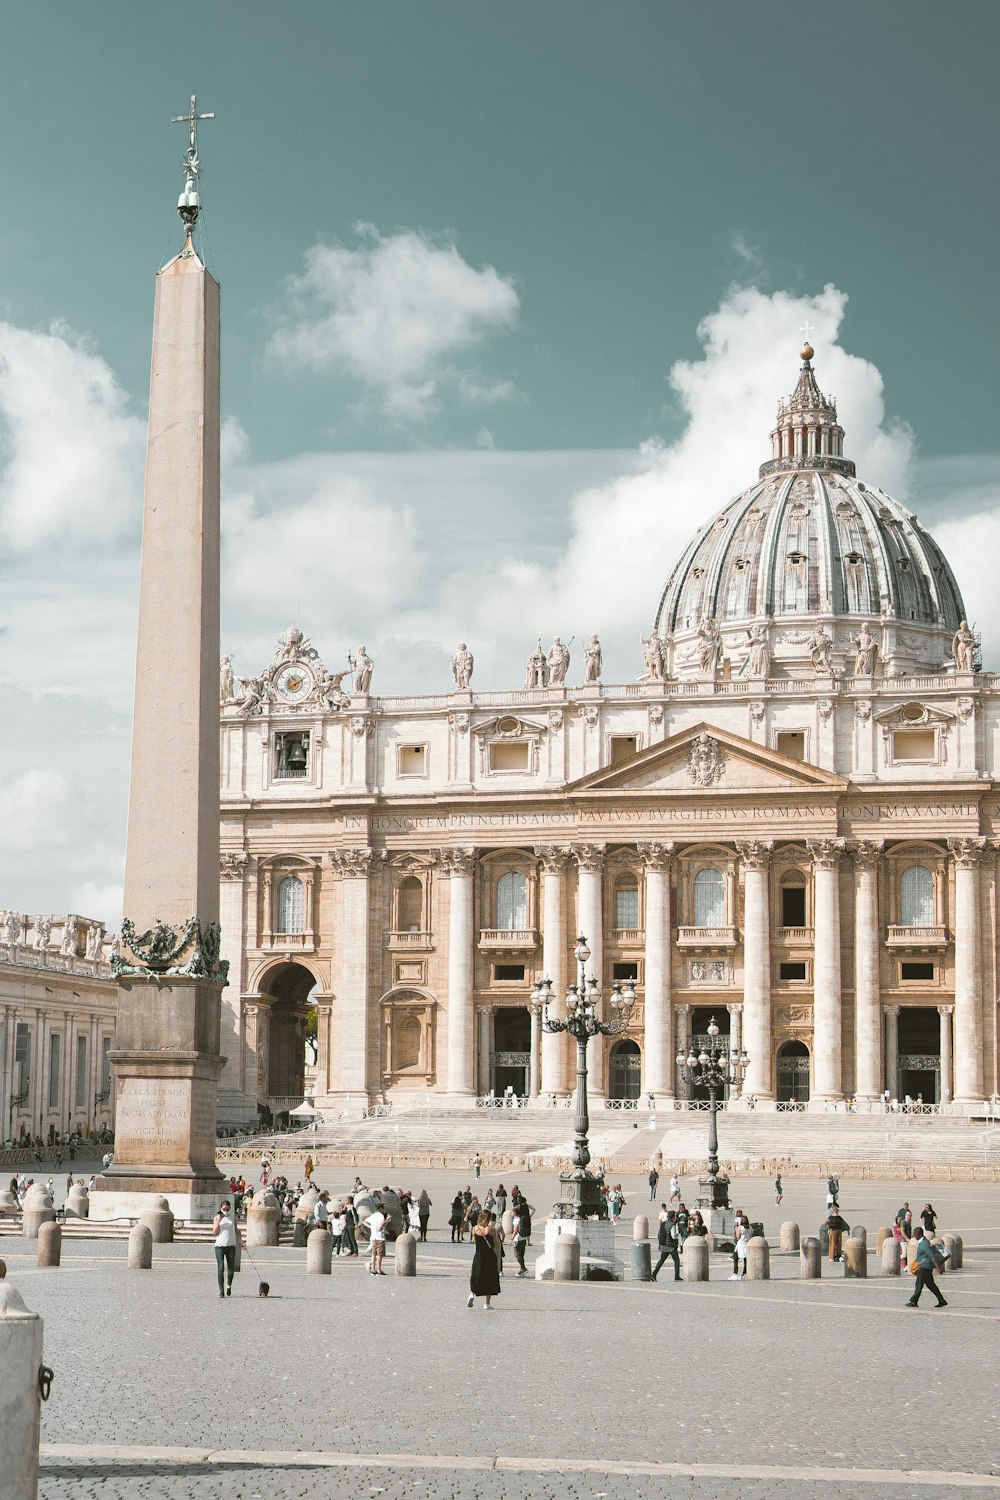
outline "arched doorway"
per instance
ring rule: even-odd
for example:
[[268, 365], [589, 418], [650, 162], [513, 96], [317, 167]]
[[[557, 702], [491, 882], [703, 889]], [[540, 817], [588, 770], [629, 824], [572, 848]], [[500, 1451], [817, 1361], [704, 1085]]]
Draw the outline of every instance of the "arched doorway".
[[641, 1055], [639, 1045], [631, 1039], [624, 1039], [613, 1047], [610, 1055], [609, 1078], [609, 1095], [610, 1099], [629, 1100], [639, 1100], [641, 1085]]
[[779, 1049], [777, 1060], [777, 1101], [806, 1103], [810, 1096], [810, 1061], [808, 1047], [800, 1041], [788, 1041]]
[[262, 994], [270, 998], [264, 1062], [264, 1103], [272, 1121], [276, 1124], [303, 1100], [305, 1087], [307, 1019], [312, 993], [317, 987], [317, 981], [311, 971], [298, 963], [288, 961], [267, 973], [261, 984]]

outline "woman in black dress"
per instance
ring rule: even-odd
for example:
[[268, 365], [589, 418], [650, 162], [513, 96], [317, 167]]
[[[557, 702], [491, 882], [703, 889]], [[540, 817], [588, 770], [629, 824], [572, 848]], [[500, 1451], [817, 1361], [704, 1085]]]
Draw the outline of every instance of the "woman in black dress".
[[491, 1310], [491, 1298], [500, 1294], [500, 1248], [489, 1212], [482, 1211], [472, 1231], [474, 1255], [470, 1279], [470, 1293], [467, 1306], [473, 1308], [476, 1296], [485, 1297], [485, 1310]]
[[451, 1242], [462, 1241], [465, 1215], [465, 1207], [460, 1193], [453, 1199], [450, 1212], [449, 1222], [451, 1229]]

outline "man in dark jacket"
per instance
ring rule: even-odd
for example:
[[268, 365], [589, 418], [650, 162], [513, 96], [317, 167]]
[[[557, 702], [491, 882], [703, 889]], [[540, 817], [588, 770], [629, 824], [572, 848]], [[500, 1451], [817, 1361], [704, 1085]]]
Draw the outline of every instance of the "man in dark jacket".
[[679, 1241], [676, 1222], [677, 1216], [675, 1212], [666, 1210], [666, 1205], [661, 1205], [661, 1215], [657, 1235], [657, 1241], [660, 1255], [650, 1278], [655, 1281], [658, 1273], [665, 1261], [669, 1258], [673, 1260], [675, 1281], [681, 1280], [679, 1257]]
[[843, 1259], [842, 1250], [843, 1236], [849, 1229], [848, 1223], [840, 1216], [838, 1203], [834, 1202], [832, 1210], [825, 1223], [829, 1231], [829, 1258], [832, 1263]]
[[[934, 1279], [933, 1272], [936, 1263], [934, 1248], [929, 1237], [925, 1235], [922, 1227], [918, 1225], [913, 1229], [913, 1238], [916, 1243], [916, 1277], [913, 1295], [906, 1305], [914, 1308], [918, 1305], [920, 1296], [925, 1287], [936, 1297], [936, 1307], [948, 1306]], [[940, 1265], [944, 1263], [941, 1256]]]

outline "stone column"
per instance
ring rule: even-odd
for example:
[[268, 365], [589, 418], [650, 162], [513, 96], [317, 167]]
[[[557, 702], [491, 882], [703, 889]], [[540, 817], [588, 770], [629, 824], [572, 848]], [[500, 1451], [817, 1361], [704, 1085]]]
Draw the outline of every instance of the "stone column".
[[530, 1046], [529, 1069], [529, 1097], [533, 1099], [537, 1098], [539, 1093], [539, 1060], [540, 1016], [537, 1008], [533, 1006], [530, 1010]]
[[[604, 845], [587, 844], [577, 846], [573, 851], [578, 867], [578, 918], [579, 934], [586, 937], [591, 956], [585, 967], [587, 977], [593, 976], [599, 988], [604, 989], [603, 939], [604, 935], [603, 890]], [[588, 1092], [599, 1098], [606, 1093], [605, 1074], [604, 1037], [596, 1037], [587, 1044]], [[599, 1006], [600, 1018], [605, 1019], [605, 1007], [602, 1001]]]
[[760, 1099], [773, 1099], [772, 1073], [770, 943], [768, 872], [771, 841], [753, 841], [740, 842], [737, 846], [744, 872], [744, 993], [743, 1042], [750, 1059], [742, 1090]]
[[876, 1100], [882, 1092], [879, 964], [881, 948], [878, 909], [878, 874], [883, 845], [876, 841], [860, 841], [853, 845], [855, 897], [855, 921], [854, 944], [855, 968], [855, 1097], [860, 1100]]
[[[739, 1056], [743, 1046], [742, 1031], [743, 1005], [739, 1003], [727, 1004], [727, 1010], [730, 1016], [730, 1056]], [[738, 1097], [742, 1091], [742, 1083], [738, 1078], [730, 1087], [731, 1096]]]
[[[542, 870], [542, 977], [552, 980], [553, 996], [549, 1011], [560, 1018], [564, 1015], [564, 1001], [567, 988], [567, 939], [565, 923], [565, 875], [570, 850], [562, 847], [547, 846], [536, 849]], [[541, 1033], [541, 1074], [540, 1089], [543, 1094], [566, 1095], [564, 1034]]]
[[832, 838], [810, 841], [808, 846], [814, 862], [814, 1046], [813, 1067], [814, 1089], [812, 1099], [819, 1103], [842, 1098], [842, 1010], [839, 881], [839, 867], [844, 840]]
[[646, 1092], [652, 1094], [655, 1099], [673, 1097], [675, 1068], [672, 1032], [671, 962], [670, 864], [673, 844], [640, 845], [645, 865], [644, 1078]]
[[219, 909], [223, 937], [222, 954], [229, 963], [228, 985], [222, 996], [222, 1017], [220, 1049], [226, 1061], [218, 1084], [225, 1101], [220, 1100], [220, 1114], [239, 1123], [253, 1113], [253, 1101], [248, 1098], [245, 1088], [245, 1050], [241, 1033], [241, 1009], [245, 980], [244, 967], [247, 948], [256, 946], [256, 932], [248, 943], [244, 928], [244, 875], [248, 859], [240, 852], [228, 852], [220, 857]]
[[448, 965], [448, 1024], [447, 1069], [449, 1095], [468, 1096], [474, 1094], [474, 1012], [473, 989], [474, 929], [474, 884], [475, 850], [467, 848], [453, 848], [443, 851], [444, 869], [449, 878], [450, 892]]
[[940, 1104], [949, 1103], [953, 1096], [952, 1018], [954, 1007], [949, 1005], [938, 1007], [940, 1019]]
[[[686, 1054], [689, 1043], [689, 1035], [691, 1006], [687, 1004], [682, 1004], [675, 1007], [676, 1025], [676, 1050], [675, 1057], [682, 1052]], [[674, 1065], [676, 1072], [676, 1090], [678, 1096], [685, 1099], [690, 1097], [690, 1085], [684, 1081], [675, 1059]]]
[[381, 1085], [377, 1017], [369, 1000], [369, 936], [370, 876], [376, 867], [373, 849], [362, 847], [331, 851], [330, 862], [339, 879], [340, 932], [333, 988], [336, 998], [332, 1030], [333, 1076], [330, 1089], [337, 1094], [350, 1094], [368, 1100]]
[[956, 1104], [981, 1103], [983, 1099], [982, 1045], [983, 1041], [982, 1006], [982, 966], [980, 912], [979, 868], [985, 843], [982, 838], [961, 838], [948, 840], [955, 864], [955, 939], [954, 1060], [955, 1082], [954, 1095]]
[[888, 1091], [891, 1099], [899, 1099], [898, 1063], [898, 1019], [900, 1007], [896, 1005], [886, 1005], [884, 1009], [885, 1039], [885, 1087]]
[[331, 1076], [332, 1054], [332, 1026], [333, 1006], [328, 1000], [321, 1003], [317, 1001], [317, 1094], [326, 1095], [331, 1091], [332, 1080]]
[[490, 1058], [491, 1054], [491, 1010], [484, 1006], [476, 1012], [476, 1020], [478, 1028], [478, 1078], [475, 1083], [479, 1096], [488, 1095], [491, 1084]]

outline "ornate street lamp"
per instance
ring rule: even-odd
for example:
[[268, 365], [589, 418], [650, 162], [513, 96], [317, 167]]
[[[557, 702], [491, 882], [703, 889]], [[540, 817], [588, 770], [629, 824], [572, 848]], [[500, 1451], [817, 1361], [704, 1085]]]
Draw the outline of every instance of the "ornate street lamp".
[[702, 1210], [726, 1210], [730, 1208], [728, 1182], [719, 1180], [717, 1117], [719, 1097], [727, 1087], [741, 1079], [750, 1062], [747, 1051], [730, 1051], [728, 1038], [720, 1036], [720, 1029], [713, 1015], [707, 1028], [708, 1041], [696, 1056], [693, 1045], [687, 1055], [681, 1050], [675, 1058], [682, 1077], [688, 1083], [705, 1088], [709, 1092], [710, 1108], [709, 1156], [707, 1176], [698, 1180], [701, 1191], [697, 1206]]
[[539, 1018], [542, 1031], [553, 1033], [566, 1032], [577, 1041], [577, 1082], [573, 1171], [560, 1175], [561, 1198], [554, 1208], [554, 1217], [580, 1219], [602, 1216], [605, 1211], [598, 1178], [588, 1170], [590, 1155], [588, 1141], [589, 1120], [587, 1097], [587, 1044], [594, 1036], [617, 1036], [627, 1030], [636, 996], [631, 982], [613, 984], [611, 992], [612, 1020], [603, 1023], [597, 1014], [602, 991], [593, 977], [586, 978], [585, 966], [592, 954], [583, 935], [576, 944], [577, 982], [570, 985], [565, 1000], [566, 1020], [550, 1018], [548, 1008], [552, 995], [552, 980], [536, 980], [532, 993], [532, 1007]]

